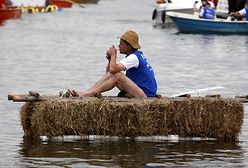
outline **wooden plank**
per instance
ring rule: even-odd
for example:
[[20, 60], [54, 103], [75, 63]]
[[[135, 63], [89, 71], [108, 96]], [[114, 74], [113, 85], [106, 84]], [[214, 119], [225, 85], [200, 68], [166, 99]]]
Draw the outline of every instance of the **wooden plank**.
[[[23, 95], [8, 95], [8, 100], [15, 102], [32, 102], [44, 100], [49, 99], [62, 99], [81, 100], [87, 100], [94, 99], [99, 98], [97, 99], [102, 99], [110, 101], [122, 102], [126, 102], [139, 101], [145, 100], [164, 99], [170, 99], [183, 100], [189, 98], [198, 98], [196, 97], [187, 96], [183, 97], [173, 97], [175, 98], [169, 97], [162, 97], [161, 95], [158, 97], [151, 97], [144, 99], [122, 97], [110, 96], [105, 96], [87, 97], [82, 97], [84, 96], [79, 97], [75, 97], [67, 95], [65, 96], [61, 94], [59, 95], [41, 95], [36, 93], [32, 93], [28, 95], [21, 94]], [[234, 99], [243, 103], [248, 103], [248, 96], [235, 96], [235, 98], [227, 98], [230, 99]], [[204, 97], [209, 98], [218, 98], [222, 97], [218, 94], [216, 95], [207, 95]]]
[[240, 96], [235, 96], [235, 98], [243, 98], [248, 99], [248, 95], [244, 95]]
[[25, 96], [16, 95], [12, 96], [13, 103], [14, 102], [28, 102], [37, 101], [41, 101], [42, 99], [43, 98], [39, 98], [38, 96], [38, 98], [34, 96], [25, 95], [27, 96]]
[[235, 98], [235, 100], [236, 100], [243, 103], [248, 103], [248, 99], [246, 98]]

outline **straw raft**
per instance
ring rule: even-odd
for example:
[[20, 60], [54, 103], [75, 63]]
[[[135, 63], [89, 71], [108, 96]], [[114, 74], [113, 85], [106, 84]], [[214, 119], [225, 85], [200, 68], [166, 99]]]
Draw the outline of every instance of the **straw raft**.
[[41, 136], [46, 136], [51, 137], [69, 135], [95, 135], [122, 136], [134, 137], [141, 136], [153, 136], [157, 135], [161, 136], [174, 135], [178, 135], [182, 137], [202, 137], [215, 138], [218, 140], [236, 140], [239, 135], [243, 121], [244, 111], [244, 107], [240, 102], [233, 99], [197, 97], [198, 98], [165, 99], [167, 98], [139, 100], [141, 99], [122, 99], [106, 98], [99, 99], [95, 98], [85, 99], [48, 99], [37, 102], [26, 102], [21, 109], [20, 115], [25, 137], [39, 138]]

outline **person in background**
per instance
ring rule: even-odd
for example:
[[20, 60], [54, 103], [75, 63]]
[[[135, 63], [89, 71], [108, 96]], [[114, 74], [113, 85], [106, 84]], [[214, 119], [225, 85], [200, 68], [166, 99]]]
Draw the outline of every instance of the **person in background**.
[[47, 6], [52, 5], [51, 1], [50, 0], [46, 0], [45, 3], [46, 8]]
[[210, 6], [213, 8], [215, 8], [215, 6], [213, 2], [209, 2], [208, 0], [202, 0], [199, 2], [200, 1], [195, 1], [194, 6], [193, 4], [193, 8], [194, 12], [200, 12], [202, 7], [203, 7], [208, 3], [210, 3]]
[[229, 9], [229, 13], [239, 11], [243, 9], [244, 7], [248, 7], [246, 6], [248, 1], [246, 0], [228, 0]]
[[157, 0], [156, 3], [158, 4], [162, 4], [166, 3], [166, 0]]
[[199, 15], [200, 18], [209, 19], [215, 19], [215, 10], [211, 7], [209, 2], [207, 2], [205, 6], [202, 7], [200, 12]]
[[212, 0], [215, 7], [215, 9], [216, 9], [218, 2], [218, 0]]
[[215, 9], [216, 9], [216, 6], [213, 0], [208, 0], [208, 3], [211, 5], [209, 6]]
[[[102, 78], [95, 83], [88, 91], [84, 92], [78, 92], [74, 90], [68, 90], [72, 96], [94, 96], [98, 94], [103, 92], [108, 91], [116, 87], [121, 91], [118, 96], [122, 97], [126, 97], [127, 93], [131, 97], [139, 98], [154, 97], [156, 96], [157, 89], [157, 85], [153, 69], [149, 63], [147, 59], [139, 49], [141, 48], [139, 44], [139, 39], [137, 33], [131, 30], [130, 30], [121, 35], [118, 47], [121, 54], [125, 54], [125, 58], [124, 58], [118, 63], [116, 62], [117, 56], [117, 51], [114, 45], [107, 50], [106, 55], [108, 62], [106, 69], [106, 74], [102, 76]], [[126, 75], [121, 72], [126, 70]]]
[[173, 2], [170, 0], [156, 0], [157, 5], [158, 4], [171, 3]]
[[0, 0], [0, 9], [6, 9], [7, 8], [6, 5], [6, 1], [4, 0]]
[[248, 22], [248, 7], [245, 8], [241, 9], [240, 11], [232, 12], [229, 14], [232, 16], [240, 18], [245, 17]]

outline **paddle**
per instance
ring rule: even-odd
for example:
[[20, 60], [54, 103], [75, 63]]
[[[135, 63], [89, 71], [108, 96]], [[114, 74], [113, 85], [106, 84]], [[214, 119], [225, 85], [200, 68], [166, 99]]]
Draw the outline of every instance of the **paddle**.
[[178, 97], [184, 95], [197, 93], [202, 92], [213, 90], [223, 89], [225, 87], [219, 86], [213, 86], [215, 87], [210, 87], [198, 89], [191, 90], [189, 91], [183, 92], [169, 96], [173, 98], [175, 97]]

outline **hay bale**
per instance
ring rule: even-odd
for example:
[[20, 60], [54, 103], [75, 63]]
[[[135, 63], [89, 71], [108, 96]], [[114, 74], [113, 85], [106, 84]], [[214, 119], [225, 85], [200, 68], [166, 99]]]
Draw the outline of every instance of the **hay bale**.
[[26, 136], [37, 137], [44, 135], [50, 137], [68, 135], [101, 135], [134, 137], [139, 136], [152, 136], [156, 135], [165, 136], [174, 134], [184, 137], [191, 137], [193, 136], [215, 138], [219, 140], [236, 140], [240, 132], [243, 121], [244, 111], [243, 105], [239, 102], [232, 99], [216, 98], [205, 98], [200, 97], [196, 98], [166, 99], [150, 99], [142, 100], [132, 99], [129, 101], [120, 101], [117, 99], [99, 99], [95, 98], [91, 99], [76, 100], [66, 99], [54, 100], [50, 99], [37, 102], [25, 103], [21, 110], [21, 119], [23, 128]]

